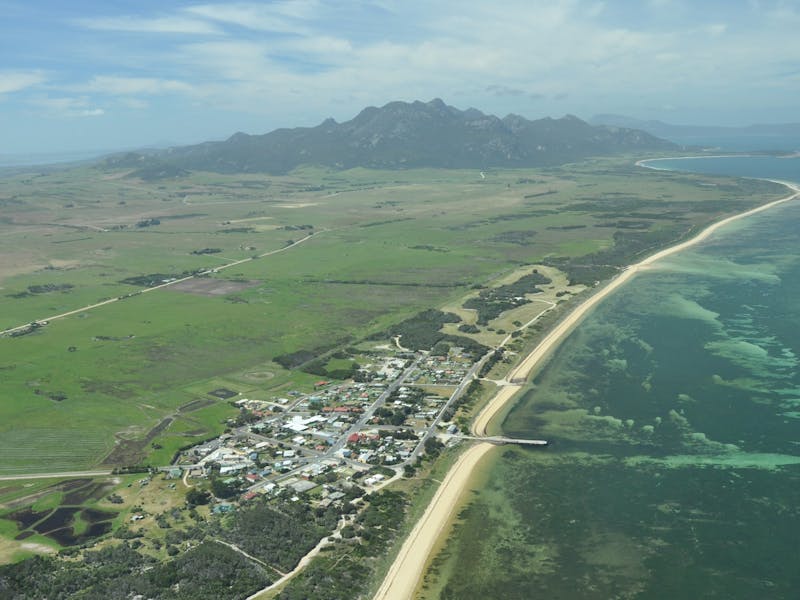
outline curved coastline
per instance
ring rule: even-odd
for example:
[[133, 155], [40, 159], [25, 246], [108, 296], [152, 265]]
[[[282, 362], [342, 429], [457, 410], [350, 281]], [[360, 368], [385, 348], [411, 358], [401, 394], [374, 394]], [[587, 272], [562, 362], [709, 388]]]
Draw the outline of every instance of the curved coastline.
[[717, 158], [757, 157], [764, 155], [743, 153], [731, 153], [729, 154], [703, 155], [691, 155], [671, 157], [641, 159], [635, 162], [635, 166], [657, 170], [669, 170], [663, 168], [651, 166], [647, 163], [658, 161], [677, 160], [694, 159]]
[[[410, 600], [417, 588], [437, 538], [442, 533], [457, 507], [457, 501], [468, 485], [472, 472], [480, 459], [492, 446], [488, 444], [482, 443], [470, 449], [451, 467], [423, 516], [406, 539], [399, 553], [373, 600]], [[662, 250], [626, 268], [606, 285], [579, 305], [563, 320], [554, 327], [545, 337], [505, 378], [510, 382], [528, 378], [595, 306], [637, 274], [651, 268], [653, 263], [705, 241], [716, 231], [730, 223], [772, 208], [800, 197], [800, 185], [792, 182], [768, 179], [786, 187], [791, 191], [789, 195], [738, 214], [732, 215], [710, 225], [690, 239]], [[485, 436], [488, 425], [523, 386], [511, 383], [502, 386], [475, 419], [472, 429], [476, 436]], [[637, 166], [659, 170], [643, 161], [636, 161]]]

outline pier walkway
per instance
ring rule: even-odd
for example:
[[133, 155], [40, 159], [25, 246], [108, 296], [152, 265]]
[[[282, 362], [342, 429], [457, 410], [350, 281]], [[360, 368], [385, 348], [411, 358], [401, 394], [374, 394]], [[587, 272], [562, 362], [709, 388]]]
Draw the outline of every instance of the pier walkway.
[[469, 440], [483, 441], [497, 445], [501, 445], [510, 444], [532, 446], [547, 446], [549, 442], [545, 440], [536, 440], [526, 439], [510, 438], [502, 436], [491, 436], [483, 437], [463, 435], [456, 435], [457, 438]]

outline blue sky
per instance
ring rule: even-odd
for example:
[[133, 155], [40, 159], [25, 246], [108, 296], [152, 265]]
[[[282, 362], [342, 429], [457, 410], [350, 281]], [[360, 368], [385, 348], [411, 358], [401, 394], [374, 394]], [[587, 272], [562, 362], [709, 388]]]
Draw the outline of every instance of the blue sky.
[[0, 0], [0, 154], [127, 148], [153, 144], [185, 143], [224, 138], [235, 132], [262, 133], [284, 126], [316, 125], [328, 116], [347, 121], [365, 106], [438, 97], [459, 108], [475, 107], [500, 116], [513, 112], [531, 118], [575, 114], [583, 118], [607, 112], [677, 123], [733, 125], [800, 121], [800, 0], [506, 0], [502, 2], [463, 0], [289, 0], [268, 2], [102, 1]]

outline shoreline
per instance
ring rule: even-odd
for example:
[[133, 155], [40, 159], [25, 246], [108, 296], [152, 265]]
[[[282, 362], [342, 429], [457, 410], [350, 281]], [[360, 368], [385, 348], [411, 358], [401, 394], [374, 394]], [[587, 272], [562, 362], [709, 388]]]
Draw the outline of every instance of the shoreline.
[[506, 405], [508, 401], [512, 398], [522, 389], [523, 385], [511, 384], [506, 384], [501, 387], [476, 417], [472, 425], [472, 431], [475, 436], [482, 437], [488, 435], [487, 429], [489, 424], [497, 413]]
[[671, 157], [651, 158], [637, 160], [634, 164], [639, 167], [648, 168], [659, 171], [664, 170], [671, 170], [659, 167], [650, 166], [648, 163], [656, 161], [693, 159], [716, 158], [756, 157], [763, 156], [758, 154], [742, 153], [733, 153], [729, 154], [701, 155], [691, 155]]
[[[458, 506], [458, 499], [465, 490], [474, 469], [481, 457], [493, 447], [484, 442], [468, 449], [450, 469], [422, 517], [415, 525], [390, 568], [373, 600], [410, 600], [420, 582], [430, 558], [429, 554]], [[789, 195], [712, 223], [690, 239], [659, 251], [626, 268], [606, 285], [579, 305], [551, 330], [537, 346], [516, 366], [509, 371], [505, 381], [511, 382], [523, 378], [527, 380], [534, 369], [538, 367], [596, 305], [637, 274], [646, 271], [656, 262], [705, 241], [719, 229], [733, 222], [769, 209], [800, 197], [800, 185], [792, 182], [768, 179], [791, 190]], [[487, 427], [492, 420], [522, 388], [521, 384], [509, 383], [500, 387], [495, 395], [473, 421], [472, 429], [475, 436], [485, 436]], [[643, 164], [639, 160], [636, 165], [659, 170]]]
[[[710, 225], [690, 239], [660, 251], [626, 268], [605, 286], [578, 306], [563, 320], [555, 326], [533, 350], [515, 367], [507, 374], [507, 380], [512, 381], [522, 379], [527, 380], [532, 372], [584, 318], [590, 310], [618, 288], [639, 273], [647, 270], [657, 261], [682, 251], [707, 239], [720, 228], [735, 221], [769, 209], [775, 206], [797, 198], [800, 194], [800, 185], [789, 182], [769, 179], [790, 189], [792, 194], [738, 214], [732, 215]], [[479, 414], [475, 421], [474, 430], [477, 435], [484, 435], [489, 422], [504, 407], [506, 399], [501, 390]]]
[[389, 569], [380, 587], [373, 598], [377, 600], [404, 600], [412, 597], [422, 578], [432, 550], [447, 526], [462, 494], [466, 489], [475, 468], [482, 458], [495, 446], [486, 442], [480, 442], [462, 453], [447, 473], [421, 518], [417, 522], [403, 544], [396, 558]]

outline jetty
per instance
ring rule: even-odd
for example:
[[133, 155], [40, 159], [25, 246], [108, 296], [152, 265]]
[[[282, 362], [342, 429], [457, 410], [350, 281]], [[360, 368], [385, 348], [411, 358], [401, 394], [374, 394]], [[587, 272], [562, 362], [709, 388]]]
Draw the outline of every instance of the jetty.
[[512, 444], [526, 446], [534, 446], [541, 447], [546, 446], [550, 443], [545, 440], [511, 438], [503, 436], [491, 436], [483, 437], [463, 435], [457, 435], [456, 437], [460, 439], [480, 441], [487, 442], [496, 445], [501, 445]]

